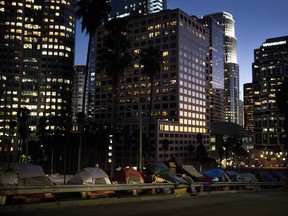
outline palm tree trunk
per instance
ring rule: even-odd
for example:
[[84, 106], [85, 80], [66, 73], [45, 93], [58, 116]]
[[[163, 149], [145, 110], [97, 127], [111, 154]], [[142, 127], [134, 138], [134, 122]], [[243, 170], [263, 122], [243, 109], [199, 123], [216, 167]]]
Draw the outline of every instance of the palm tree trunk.
[[82, 111], [80, 125], [80, 136], [79, 140], [78, 157], [78, 163], [77, 167], [78, 171], [81, 167], [82, 153], [83, 142], [84, 134], [84, 125], [85, 121], [84, 120], [85, 116], [86, 98], [87, 85], [88, 71], [90, 55], [91, 44], [92, 40], [92, 36], [90, 34], [89, 38], [87, 54], [86, 63], [86, 67], [84, 77], [83, 89], [82, 106]]
[[148, 145], [148, 160], [150, 157], [150, 155], [152, 151], [151, 144], [151, 140], [154, 140], [151, 138], [152, 122], [152, 112], [153, 100], [154, 84], [154, 77], [150, 77], [151, 79], [150, 97], [150, 100], [149, 115], [148, 132], [148, 140], [149, 138]]
[[112, 112], [113, 120], [112, 125], [113, 123], [112, 130], [113, 135], [112, 144], [112, 155], [110, 177], [113, 177], [114, 175], [115, 168], [116, 152], [116, 143], [117, 125], [117, 93], [118, 79], [114, 79], [113, 82], [113, 102]]

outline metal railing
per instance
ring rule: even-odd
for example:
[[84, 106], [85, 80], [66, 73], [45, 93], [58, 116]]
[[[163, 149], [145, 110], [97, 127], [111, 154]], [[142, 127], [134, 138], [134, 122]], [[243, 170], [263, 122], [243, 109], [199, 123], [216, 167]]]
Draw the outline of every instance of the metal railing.
[[176, 185], [173, 183], [155, 183], [133, 184], [100, 184], [78, 185], [62, 185], [40, 186], [0, 186], [0, 196], [4, 196], [24, 194], [55, 193], [64, 193], [79, 192], [102, 191], [123, 191], [146, 190], [152, 190], [168, 188], [177, 190], [178, 189], [191, 187], [192, 191], [196, 192], [197, 187], [199, 191], [206, 188], [228, 187], [234, 190], [241, 187], [255, 186], [264, 187], [287, 187], [287, 184], [283, 183], [273, 182], [248, 182], [250, 183], [242, 182], [214, 182], [208, 186], [203, 184], [205, 182], [194, 182], [189, 185]]

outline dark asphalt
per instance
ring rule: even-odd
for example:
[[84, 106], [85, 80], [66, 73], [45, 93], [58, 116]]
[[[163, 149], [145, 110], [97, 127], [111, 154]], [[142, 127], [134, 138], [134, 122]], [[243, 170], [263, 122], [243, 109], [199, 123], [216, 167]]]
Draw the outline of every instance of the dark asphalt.
[[15, 211], [10, 211], [6, 208], [0, 207], [1, 216], [9, 215], [14, 216], [18, 215], [25, 216], [29, 216], [33, 215], [38, 216], [100, 216], [129, 216], [133, 215], [144, 216], [150, 215], [156, 216], [160, 215], [167, 216], [184, 216], [188, 215], [205, 216], [225, 216], [229, 215], [234, 216], [284, 216], [288, 215], [288, 190], [277, 191], [263, 191], [255, 192], [233, 193], [227, 193], [211, 195], [195, 196], [183, 196], [177, 197], [173, 196], [160, 198], [162, 197], [153, 198], [153, 200], [149, 200], [136, 201], [137, 198], [123, 201], [115, 199], [114, 203], [105, 203], [105, 200], [96, 202], [81, 202], [62, 205], [46, 205], [30, 204], [28, 208], [33, 207], [33, 209], [21, 208]]

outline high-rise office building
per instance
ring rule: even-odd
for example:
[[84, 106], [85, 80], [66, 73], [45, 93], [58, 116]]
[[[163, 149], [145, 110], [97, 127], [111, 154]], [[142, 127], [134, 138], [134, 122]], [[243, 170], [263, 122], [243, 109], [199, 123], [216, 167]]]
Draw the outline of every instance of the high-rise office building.
[[244, 128], [252, 134], [253, 134], [253, 98], [253, 87], [252, 83], [247, 83], [245, 84], [244, 85], [244, 121]]
[[74, 67], [74, 71], [72, 84], [72, 117], [74, 124], [77, 120], [77, 114], [82, 112], [83, 94], [84, 86], [84, 82], [86, 70], [86, 66], [81, 65], [77, 65], [75, 66]]
[[223, 35], [224, 33], [222, 27], [219, 23], [211, 17], [204, 17], [201, 21], [209, 30], [209, 35], [210, 47], [209, 51], [210, 61], [210, 115], [210, 122], [224, 121], [224, 55], [223, 49], [224, 39]]
[[[128, 17], [142, 16], [153, 13], [159, 12], [163, 10], [167, 9], [167, 4], [166, 0], [127, 0], [123, 1], [115, 0], [110, 0], [109, 2], [111, 9], [109, 16], [110, 18], [117, 17], [125, 17], [130, 16]], [[95, 62], [97, 54], [96, 53], [96, 48], [95, 48], [97, 40], [95, 36], [92, 42], [90, 52], [90, 56], [88, 69], [87, 84], [87, 91], [86, 98], [87, 96], [87, 101], [85, 109], [85, 113], [90, 120], [95, 119], [94, 113], [95, 95], [95, 76], [96, 62]]]
[[[127, 128], [132, 135], [143, 126], [143, 133], [150, 134], [150, 138], [142, 139], [152, 141], [148, 144], [143, 142], [143, 148], [152, 145], [153, 149], [151, 160], [156, 161], [174, 157], [186, 162], [191, 160], [190, 146], [196, 146], [197, 142], [196, 135], [200, 132], [203, 136], [203, 143], [209, 151], [209, 111], [210, 103], [209, 64], [207, 56], [209, 51], [209, 31], [196, 19], [179, 10], [166, 10], [161, 12], [129, 19], [129, 27], [133, 41], [131, 52], [138, 56], [142, 49], [151, 46], [161, 49], [164, 63], [160, 74], [155, 75], [152, 115], [152, 132], [148, 133], [149, 104], [150, 80], [142, 74], [138, 61], [133, 62], [134, 67], [121, 78], [118, 90], [118, 113], [117, 120], [119, 128]], [[112, 122], [112, 112], [111, 81], [100, 72], [101, 63], [98, 59], [96, 82], [95, 115], [97, 122]], [[127, 165], [137, 165], [138, 141], [134, 139], [123, 139], [116, 144], [116, 164]], [[97, 49], [103, 47], [103, 30], [99, 29], [97, 33]], [[169, 141], [169, 148], [164, 152], [162, 144], [165, 139]], [[138, 116], [140, 111], [142, 116], [142, 123], [139, 127]]]
[[[285, 152], [285, 134], [284, 123], [285, 119], [283, 115], [279, 112], [276, 99], [276, 95], [279, 90], [279, 87], [288, 75], [288, 36], [283, 36], [285, 37], [271, 38], [266, 40], [259, 48], [254, 50], [253, 77], [252, 84], [245, 84], [248, 85], [252, 85], [253, 113], [253, 117], [254, 147], [262, 151], [259, 160], [263, 160], [264, 165], [271, 163], [280, 164], [286, 156], [287, 152]], [[246, 98], [251, 97], [251, 91], [245, 93]]]
[[224, 83], [225, 93], [224, 97], [225, 101], [225, 109], [224, 113], [225, 117], [225, 121], [231, 122], [240, 124], [239, 123], [239, 66], [237, 63], [237, 40], [235, 36], [235, 22], [232, 15], [226, 12], [221, 12], [217, 13], [211, 14], [204, 16], [204, 18], [211, 17], [220, 23], [223, 28], [224, 34], [224, 60], [225, 66], [224, 64], [225, 69], [224, 74], [225, 79]]
[[123, 1], [115, 0], [110, 0], [109, 3], [111, 8], [110, 17], [117, 17], [132, 16], [145, 15], [162, 11], [163, 10], [167, 9], [167, 4], [166, 0], [127, 0]]
[[[15, 162], [17, 152], [21, 151], [22, 145], [19, 140], [18, 128], [20, 123], [17, 114], [20, 108], [27, 108], [30, 112], [28, 123], [29, 128], [26, 135], [28, 141], [36, 131], [36, 126], [40, 117], [45, 116], [62, 116], [71, 112], [71, 95], [74, 53], [74, 33], [75, 13], [74, 8], [75, 0], [10, 0], [12, 1], [1, 0], [0, 3], [0, 98], [0, 161], [7, 161], [7, 151], [10, 155], [10, 160]], [[13, 128], [9, 127], [9, 123], [14, 122], [18, 123]]]

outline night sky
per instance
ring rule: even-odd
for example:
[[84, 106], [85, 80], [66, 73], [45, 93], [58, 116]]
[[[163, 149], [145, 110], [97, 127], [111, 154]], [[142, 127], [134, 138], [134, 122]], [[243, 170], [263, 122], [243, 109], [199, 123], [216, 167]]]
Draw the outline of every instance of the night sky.
[[[238, 62], [240, 69], [240, 93], [242, 96], [243, 84], [252, 81], [252, 63], [254, 60], [254, 49], [259, 48], [264, 41], [269, 38], [284, 36], [288, 36], [288, 0], [167, 0], [169, 9], [179, 8], [189, 15], [195, 15], [200, 18], [205, 15], [223, 11], [228, 12], [233, 15], [235, 22], [235, 27], [237, 42], [237, 48]], [[87, 42], [88, 37], [83, 33], [81, 33], [79, 21], [77, 22], [76, 35], [76, 42], [75, 65], [85, 65], [86, 62]]]

